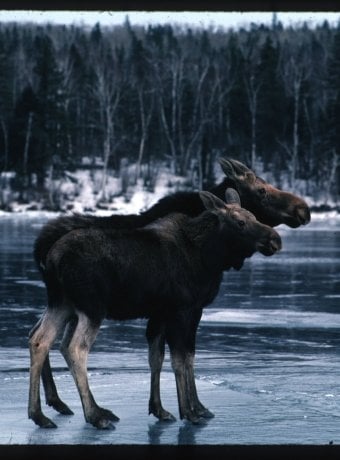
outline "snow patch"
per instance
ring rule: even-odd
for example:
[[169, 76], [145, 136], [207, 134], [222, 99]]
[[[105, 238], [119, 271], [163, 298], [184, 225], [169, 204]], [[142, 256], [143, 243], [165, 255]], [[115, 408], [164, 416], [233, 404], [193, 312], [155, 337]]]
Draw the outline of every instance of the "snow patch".
[[[93, 213], [100, 215], [109, 215], [113, 213], [119, 213], [123, 214], [138, 213], [148, 208], [165, 196], [180, 190], [192, 190], [192, 184], [187, 178], [175, 175], [170, 168], [163, 164], [157, 166], [157, 171], [153, 173], [152, 184], [148, 183], [148, 175], [146, 170], [136, 181], [136, 164], [127, 164], [117, 177], [111, 170], [107, 176], [105, 184], [103, 184], [103, 169], [81, 169], [71, 172], [66, 171], [61, 179], [51, 181], [48, 185], [50, 192], [50, 205], [60, 209], [57, 213], [64, 212]], [[14, 213], [28, 215], [46, 217], [54, 216], [52, 212], [44, 211], [42, 202], [38, 199], [25, 204], [19, 203], [12, 198], [10, 202], [10, 212], [0, 210], [0, 216], [10, 215]], [[340, 215], [337, 210], [332, 211], [312, 212], [312, 221], [329, 223], [339, 221]], [[225, 177], [217, 164], [215, 174], [217, 183]], [[308, 196], [305, 201], [312, 206], [316, 203]], [[269, 175], [263, 174], [264, 180], [272, 181]], [[84, 166], [90, 165], [85, 157], [83, 162]], [[12, 178], [14, 174], [8, 174], [7, 181]], [[94, 166], [100, 166], [98, 162]]]

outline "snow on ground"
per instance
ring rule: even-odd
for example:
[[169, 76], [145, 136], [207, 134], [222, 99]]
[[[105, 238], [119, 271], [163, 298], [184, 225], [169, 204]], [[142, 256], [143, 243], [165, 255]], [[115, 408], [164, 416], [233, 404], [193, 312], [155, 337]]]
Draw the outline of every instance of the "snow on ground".
[[[153, 191], [148, 190], [143, 183], [143, 179], [139, 178], [135, 184], [131, 184], [131, 179], [134, 175], [134, 165], [131, 166], [127, 172], [129, 178], [125, 179], [129, 183], [124, 185], [122, 177], [116, 177], [109, 175], [106, 182], [104, 195], [103, 197], [102, 175], [101, 171], [78, 170], [73, 173], [67, 173], [66, 177], [61, 181], [53, 181], [53, 193], [57, 198], [62, 212], [95, 213], [101, 215], [111, 214], [114, 212], [125, 214], [134, 213], [138, 213], [151, 206], [164, 196], [170, 193], [180, 190], [188, 189], [185, 178], [172, 174], [169, 169], [164, 168], [158, 172], [156, 181]], [[0, 211], [0, 216], [9, 215], [14, 213], [30, 215], [36, 215], [41, 214], [48, 217], [51, 213], [42, 209], [41, 203], [37, 202], [32, 202], [24, 204], [13, 201], [11, 205], [12, 212]]]
[[[78, 170], [72, 173], [67, 172], [62, 180], [55, 180], [51, 185], [53, 198], [60, 208], [59, 213], [44, 210], [42, 204], [38, 201], [25, 204], [14, 201], [11, 204], [11, 212], [0, 211], [0, 217], [14, 214], [36, 217], [49, 218], [64, 212], [92, 213], [99, 215], [110, 215], [114, 213], [128, 214], [133, 213], [138, 213], [150, 207], [160, 199], [168, 194], [181, 190], [193, 190], [189, 183], [188, 179], [173, 174], [168, 167], [161, 166], [157, 172], [157, 179], [151, 192], [151, 187], [146, 187], [143, 178], [139, 178], [136, 183], [133, 179], [135, 175], [135, 164], [127, 165], [123, 173], [118, 177], [108, 174], [105, 187], [103, 187], [101, 170]], [[340, 214], [335, 210], [321, 212], [312, 212], [312, 221], [327, 221], [340, 219]], [[311, 197], [306, 197], [307, 204], [316, 206], [320, 204], [314, 202]], [[223, 177], [219, 168], [216, 172], [216, 181], [219, 182]], [[270, 178], [263, 177], [271, 183]]]

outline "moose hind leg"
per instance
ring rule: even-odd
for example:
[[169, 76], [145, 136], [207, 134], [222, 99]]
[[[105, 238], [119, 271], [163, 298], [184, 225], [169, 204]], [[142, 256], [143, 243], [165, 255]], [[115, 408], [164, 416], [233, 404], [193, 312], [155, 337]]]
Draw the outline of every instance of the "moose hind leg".
[[[43, 367], [42, 372], [42, 378], [45, 394], [46, 400], [46, 404], [54, 408], [58, 412], [62, 415], [73, 415], [73, 411], [61, 400], [58, 394], [55, 383], [53, 377], [49, 357], [47, 354]], [[75, 315], [67, 324], [65, 330], [64, 337], [67, 335], [71, 337], [73, 334], [78, 320]]]
[[113, 428], [112, 422], [120, 420], [112, 412], [97, 405], [91, 392], [89, 386], [87, 374], [87, 360], [89, 351], [95, 339], [99, 329], [100, 323], [95, 323], [88, 318], [85, 314], [78, 312], [78, 322], [72, 337], [66, 333], [61, 345], [61, 351], [69, 367], [75, 381], [81, 400], [86, 421], [96, 427], [102, 429]]
[[46, 403], [49, 406], [54, 408], [58, 412], [63, 415], [73, 415], [73, 412], [60, 398], [57, 391], [52, 372], [49, 357], [49, 355], [47, 355], [44, 362], [42, 370], [42, 378], [44, 390], [45, 391]]
[[40, 395], [40, 378], [45, 360], [48, 355], [49, 350], [58, 335], [64, 327], [69, 315], [67, 311], [63, 309], [53, 308], [48, 308], [31, 332], [29, 340], [30, 356], [30, 375], [29, 394], [28, 417], [41, 427], [48, 428], [54, 428], [57, 426], [42, 413]]
[[165, 344], [164, 324], [156, 320], [150, 319], [148, 322], [146, 334], [149, 348], [148, 353], [150, 369], [151, 369], [151, 380], [149, 406], [149, 414], [152, 414], [161, 421], [175, 421], [176, 419], [172, 414], [164, 409], [161, 402], [160, 391], [160, 376], [162, 365], [164, 360]]

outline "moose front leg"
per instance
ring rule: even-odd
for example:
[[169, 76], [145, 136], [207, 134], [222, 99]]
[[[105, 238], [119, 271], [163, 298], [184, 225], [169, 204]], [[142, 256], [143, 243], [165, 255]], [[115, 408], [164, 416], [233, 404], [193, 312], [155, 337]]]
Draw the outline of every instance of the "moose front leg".
[[191, 317], [192, 322], [191, 333], [189, 337], [189, 346], [190, 352], [187, 357], [186, 362], [186, 380], [188, 392], [190, 396], [190, 400], [191, 406], [194, 412], [200, 417], [209, 419], [214, 417], [214, 414], [206, 408], [204, 406], [200, 401], [198, 397], [195, 380], [194, 371], [194, 365], [196, 342], [196, 336], [197, 330], [202, 313], [202, 309], [196, 309]]
[[214, 417], [214, 414], [201, 403], [198, 397], [195, 380], [194, 373], [194, 354], [190, 355], [186, 361], [187, 363], [186, 370], [186, 379], [188, 391], [191, 396], [191, 402], [194, 412], [200, 417], [208, 419]]
[[194, 423], [200, 423], [202, 418], [209, 418], [213, 416], [199, 401], [196, 388], [193, 369], [195, 348], [196, 332], [201, 315], [201, 311], [184, 311], [179, 314], [172, 321], [167, 323], [166, 328], [166, 338], [170, 348], [172, 366], [175, 374], [180, 416], [181, 419], [185, 418]]
[[176, 419], [172, 414], [164, 409], [161, 402], [160, 391], [160, 375], [164, 359], [165, 347], [165, 340], [164, 323], [154, 319], [150, 319], [147, 326], [146, 335], [148, 341], [149, 351], [149, 362], [151, 373], [150, 400], [149, 398], [149, 414], [152, 414], [161, 421], [175, 421]]
[[[45, 394], [46, 400], [46, 404], [52, 407], [62, 415], [73, 415], [73, 412], [60, 398], [57, 391], [52, 372], [49, 358], [48, 354], [43, 365], [42, 374], [42, 378]], [[64, 346], [66, 342], [69, 343], [77, 326], [78, 319], [75, 315], [67, 324], [65, 330], [63, 340]]]

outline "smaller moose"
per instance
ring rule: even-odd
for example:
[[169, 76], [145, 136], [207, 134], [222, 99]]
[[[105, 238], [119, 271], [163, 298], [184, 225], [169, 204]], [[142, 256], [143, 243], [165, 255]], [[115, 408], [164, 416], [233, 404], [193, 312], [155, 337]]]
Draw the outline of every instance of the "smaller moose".
[[[129, 230], [121, 230], [92, 228], [73, 230], [58, 240], [47, 255], [44, 279], [47, 288], [48, 306], [45, 312], [30, 334], [30, 350], [31, 360], [28, 416], [39, 426], [49, 428], [57, 426], [42, 413], [40, 398], [40, 377], [45, 359], [58, 334], [65, 330], [61, 345], [61, 351], [75, 380], [83, 407], [85, 420], [98, 428], [111, 428], [118, 417], [108, 410], [97, 406], [89, 387], [87, 375], [87, 356], [104, 318], [123, 320], [138, 318], [148, 318], [164, 331], [165, 339], [169, 347], [176, 382], [180, 417], [197, 424], [202, 417], [214, 416], [200, 403], [196, 391], [193, 366], [195, 350], [196, 332], [204, 307], [211, 303], [218, 293], [224, 270], [241, 268], [245, 259], [253, 255], [257, 251], [268, 257], [281, 249], [281, 239], [277, 232], [270, 227], [258, 222], [250, 212], [241, 208], [239, 196], [234, 189], [226, 189], [226, 203], [209, 192], [201, 192], [200, 196], [206, 211], [194, 218], [178, 213], [171, 214], [142, 228]], [[156, 397], [153, 413], [163, 409]], [[151, 351], [149, 358], [152, 365], [153, 355]]]

